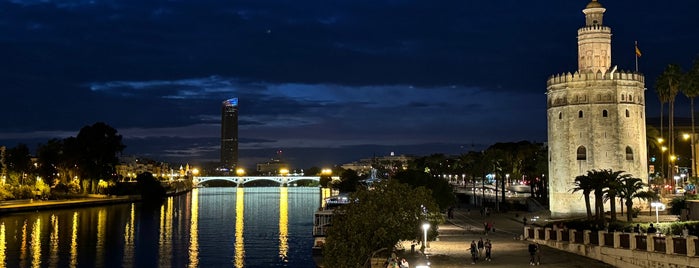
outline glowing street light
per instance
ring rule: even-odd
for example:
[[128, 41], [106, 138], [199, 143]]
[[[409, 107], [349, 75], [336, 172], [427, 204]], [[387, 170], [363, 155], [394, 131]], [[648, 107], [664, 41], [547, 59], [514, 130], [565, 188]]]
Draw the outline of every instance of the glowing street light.
[[651, 205], [651, 207], [654, 207], [656, 211], [656, 224], [659, 224], [659, 209], [665, 209], [665, 205], [663, 203], [657, 202], [652, 202]]
[[283, 176], [287, 175], [289, 172], [290, 171], [286, 168], [281, 168], [279, 171], [279, 173]]
[[245, 175], [245, 170], [242, 168], [237, 168], [236, 170], [236, 174], [237, 176], [241, 176]]
[[424, 237], [423, 244], [422, 249], [423, 247], [423, 254], [426, 247], [427, 243], [427, 232], [430, 227], [430, 224], [428, 223], [423, 223], [422, 228], [424, 232]]
[[325, 168], [321, 170], [321, 174], [324, 175], [331, 175], [332, 173], [332, 169], [326, 168]]

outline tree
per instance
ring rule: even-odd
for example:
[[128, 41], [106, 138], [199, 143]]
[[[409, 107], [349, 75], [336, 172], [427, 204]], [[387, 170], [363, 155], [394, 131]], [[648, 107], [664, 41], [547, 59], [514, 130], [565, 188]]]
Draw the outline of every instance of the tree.
[[425, 222], [430, 222], [434, 229], [442, 220], [437, 205], [432, 198], [429, 190], [423, 187], [413, 188], [406, 184], [400, 183], [395, 180], [384, 180], [375, 184], [373, 190], [361, 189], [349, 195], [351, 199], [356, 201], [340, 207], [336, 210], [332, 225], [327, 230], [326, 242], [323, 248], [323, 261], [325, 267], [362, 267], [371, 254], [380, 249], [392, 249], [400, 240], [410, 240], [418, 238], [422, 232], [420, 226]]
[[359, 184], [360, 178], [356, 171], [351, 169], [348, 169], [343, 172], [340, 176], [340, 181], [337, 185], [338, 190], [342, 193], [353, 192], [354, 192], [359, 188]]
[[59, 167], [63, 166], [62, 165], [63, 149], [63, 144], [62, 140], [56, 139], [51, 139], [45, 144], [40, 144], [37, 149], [37, 156], [39, 167], [38, 174], [42, 177], [50, 184], [54, 182], [58, 179]]
[[[683, 83], [682, 90], [683, 94], [689, 98], [690, 102], [691, 126], [692, 135], [691, 136], [691, 155], [694, 156], [695, 154], [694, 138], [695, 128], [695, 124], [694, 101], [695, 97], [699, 96], [699, 55], [694, 61], [691, 69], [684, 75], [683, 79]], [[696, 169], [696, 161], [693, 159], [691, 167], [692, 172], [692, 176], [697, 176]]]
[[444, 179], [433, 177], [422, 171], [409, 169], [409, 170], [398, 171], [392, 179], [394, 179], [402, 183], [408, 184], [414, 188], [420, 187], [424, 187], [430, 190], [432, 197], [436, 202], [442, 211], [455, 204], [457, 200], [452, 186]]
[[616, 198], [621, 187], [622, 181], [626, 179], [631, 178], [631, 174], [621, 174], [625, 171], [619, 171], [613, 172], [610, 170], [605, 170], [606, 177], [605, 178], [605, 183], [604, 183], [607, 187], [604, 192], [605, 196], [605, 200], [610, 200], [611, 221], [616, 221]]
[[28, 148], [26, 144], [21, 143], [16, 146], [12, 148], [7, 149], [5, 158], [8, 170], [12, 177], [17, 178], [16, 183], [22, 184], [29, 183], [22, 180], [27, 177], [31, 167], [31, 156]]
[[[669, 121], [668, 127], [669, 135], [668, 133], [669, 154], [674, 156], [674, 104], [676, 96], [680, 90], [682, 77], [683, 75], [680, 66], [675, 64], [669, 64], [657, 79], [656, 82], [656, 88], [659, 94], [659, 97], [666, 99], [669, 104], [668, 111]], [[672, 178], [674, 169], [669, 166], [667, 172], [668, 178]], [[668, 165], [672, 165], [671, 161], [668, 161]], [[662, 126], [661, 128], [661, 134], [662, 132]]]
[[636, 198], [646, 200], [652, 199], [658, 196], [652, 191], [640, 191], [646, 186], [640, 178], [627, 177], [620, 182], [619, 192], [619, 197], [624, 200], [627, 210], [627, 222], [631, 222], [633, 216], [631, 212], [633, 207], [633, 199]]
[[99, 122], [92, 125], [83, 127], [75, 138], [69, 138], [65, 140], [65, 150], [68, 159], [73, 160], [78, 169], [82, 178], [90, 181], [90, 191], [93, 193], [97, 185], [95, 182], [101, 179], [108, 181], [113, 180], [114, 166], [118, 164], [118, 155], [122, 152], [125, 147], [122, 142], [122, 136], [117, 134], [117, 131], [104, 123]]
[[585, 175], [580, 175], [575, 178], [575, 186], [572, 190], [573, 193], [580, 191], [582, 191], [586, 207], [587, 215], [587, 220], [592, 220], [592, 216], [590, 200], [590, 195], [594, 189], [592, 180], [589, 176]]

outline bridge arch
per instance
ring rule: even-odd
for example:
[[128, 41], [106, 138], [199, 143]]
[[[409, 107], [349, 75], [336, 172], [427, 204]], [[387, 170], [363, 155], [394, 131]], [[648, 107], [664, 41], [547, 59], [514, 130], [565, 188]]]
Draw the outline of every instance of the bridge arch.
[[[320, 176], [203, 176], [201, 177], [193, 177], [193, 184], [195, 187], [199, 185], [204, 182], [218, 180], [222, 180], [231, 182], [236, 183], [237, 187], [243, 186], [246, 182], [265, 180], [270, 181], [274, 181], [280, 184], [280, 187], [297, 181], [308, 180], [319, 182], [320, 180]], [[339, 180], [339, 177], [331, 177], [335, 180]]]

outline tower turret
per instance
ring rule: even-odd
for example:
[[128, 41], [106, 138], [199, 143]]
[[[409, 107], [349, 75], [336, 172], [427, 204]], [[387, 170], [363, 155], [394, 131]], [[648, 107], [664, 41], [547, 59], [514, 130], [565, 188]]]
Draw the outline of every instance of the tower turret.
[[611, 28], [603, 25], [603, 16], [606, 9], [596, 0], [592, 0], [583, 11], [586, 21], [585, 26], [578, 30], [578, 50], [579, 72], [598, 72], [605, 73], [611, 66]]

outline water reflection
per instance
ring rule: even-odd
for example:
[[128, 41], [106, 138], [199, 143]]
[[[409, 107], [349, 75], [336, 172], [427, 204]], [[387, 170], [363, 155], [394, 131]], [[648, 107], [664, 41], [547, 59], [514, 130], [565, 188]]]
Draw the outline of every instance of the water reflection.
[[51, 223], [50, 244], [50, 248], [49, 267], [57, 267], [59, 256], [58, 258], [59, 244], [59, 222], [58, 217], [54, 214], [52, 214], [50, 219]]
[[159, 235], [159, 267], [171, 267], [170, 258], [172, 255], [172, 236], [173, 206], [173, 198], [168, 198], [166, 203], [161, 206], [160, 214]]
[[70, 267], [72, 268], [77, 267], [78, 247], [77, 241], [78, 225], [78, 212], [73, 212], [72, 225], [71, 241], [70, 250]]
[[288, 252], [288, 187], [280, 187], [279, 218], [279, 256], [283, 262], [288, 262], [287, 252]]
[[134, 224], [135, 220], [135, 204], [132, 203], [130, 206], [130, 210], [129, 217], [124, 229], [124, 253], [122, 261], [122, 267], [133, 267], [132, 261], [134, 257], [135, 237], [135, 228]]
[[221, 267], [225, 266], [246, 267], [309, 267], [313, 265], [310, 252], [312, 241], [311, 230], [313, 214], [319, 202], [318, 188], [276, 187], [244, 188], [230, 188], [194, 189], [189, 195], [168, 198], [163, 204], [130, 203], [96, 207], [8, 214], [0, 216], [0, 267]]
[[235, 266], [240, 268], [244, 266], [244, 259], [245, 253], [243, 236], [244, 228], [244, 188], [238, 187], [236, 191], [235, 220]]
[[32, 227], [31, 238], [31, 245], [32, 263], [32, 267], [40, 267], [41, 263], [41, 239], [40, 241], [41, 235], [41, 222], [40, 218], [37, 218], [34, 223]]
[[22, 232], [20, 248], [20, 260], [21, 260], [20, 264], [22, 267], [26, 267], [26, 263], [27, 245], [27, 220], [25, 219], [22, 226]]
[[0, 223], [0, 265], [3, 267], [7, 266], [6, 265], [6, 244], [7, 246], [6, 239], [6, 229], [4, 221], [3, 223]]
[[189, 263], [190, 268], [198, 267], [199, 256], [198, 231], [198, 223], [199, 217], [198, 213], [199, 205], [199, 197], [198, 195], [199, 189], [196, 188], [191, 191], [191, 200], [190, 213], [191, 217], [190, 222], [190, 230]]
[[97, 217], [97, 237], [95, 260], [95, 267], [104, 267], [104, 257], [105, 235], [106, 229], [105, 231], [106, 221], [106, 212], [103, 208], [98, 210]]

